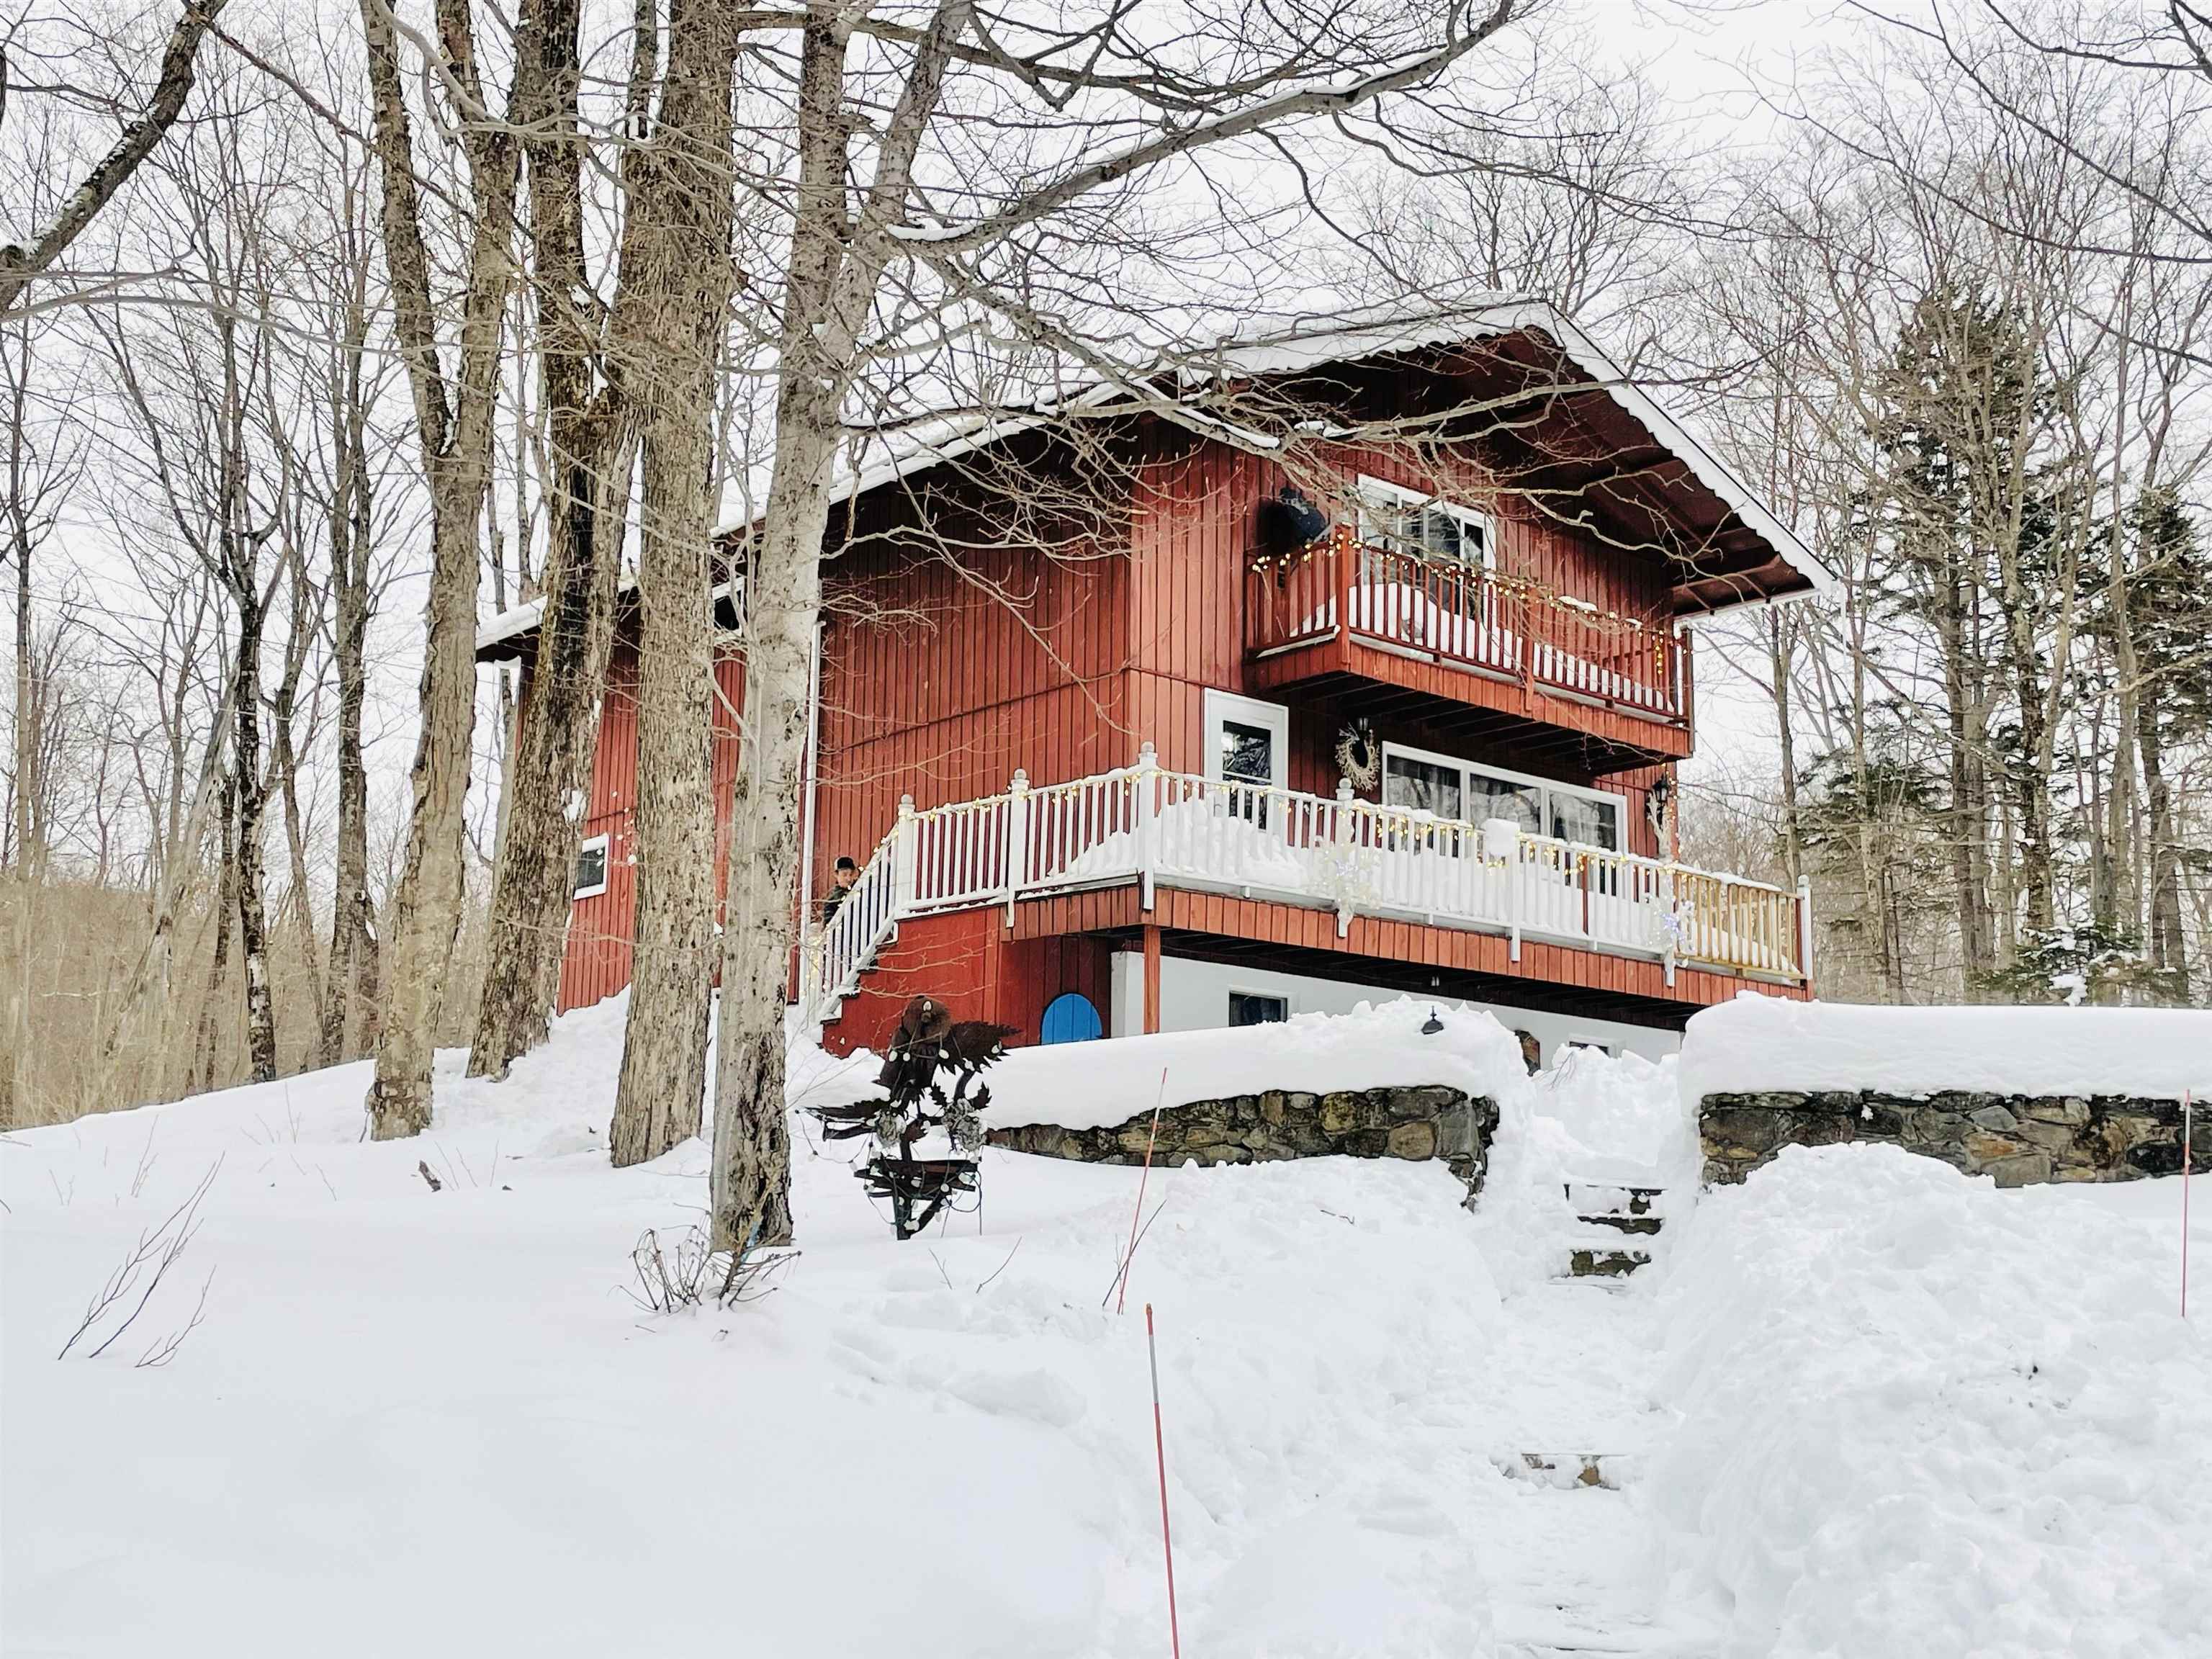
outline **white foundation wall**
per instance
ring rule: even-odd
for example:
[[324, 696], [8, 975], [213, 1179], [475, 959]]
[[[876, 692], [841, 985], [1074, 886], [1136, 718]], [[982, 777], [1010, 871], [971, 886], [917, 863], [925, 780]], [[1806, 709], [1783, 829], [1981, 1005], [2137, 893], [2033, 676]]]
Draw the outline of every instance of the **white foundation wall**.
[[[1164, 956], [1161, 963], [1161, 1030], [1169, 1032], [1220, 1029], [1227, 1026], [1232, 993], [1282, 997], [1291, 1015], [1308, 1012], [1348, 1013], [1361, 1001], [1378, 1004], [1411, 994], [1393, 988]], [[1655, 1060], [1680, 1051], [1680, 1033], [1650, 1027], [1447, 997], [1415, 997], [1443, 1009], [1474, 1006], [1492, 1013], [1509, 1030], [1528, 1030], [1541, 1045], [1543, 1063], [1549, 1066], [1571, 1042], [1594, 1042], [1613, 1053], [1628, 1052]], [[1118, 951], [1114, 957], [1109, 1035], [1132, 1035], [1143, 1030], [1143, 958], [1140, 951]]]

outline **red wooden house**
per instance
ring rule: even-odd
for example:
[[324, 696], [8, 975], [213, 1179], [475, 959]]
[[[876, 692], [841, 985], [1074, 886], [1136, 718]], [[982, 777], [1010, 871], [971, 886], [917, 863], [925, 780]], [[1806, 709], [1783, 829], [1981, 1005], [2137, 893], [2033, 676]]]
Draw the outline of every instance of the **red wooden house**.
[[[1663, 1053], [1690, 1012], [1744, 988], [1809, 995], [1811, 924], [1805, 895], [1675, 864], [1666, 805], [1694, 738], [1691, 621], [1825, 586], [1828, 574], [1733, 474], [1549, 307], [1507, 301], [1440, 320], [1354, 324], [1224, 347], [1205, 372], [1063, 404], [1056, 417], [948, 424], [851, 481], [831, 538], [804, 815], [807, 935], [793, 983], [833, 1048], [880, 1043], [903, 1000], [920, 988], [1042, 1041], [1248, 1023], [1403, 993], [1486, 1006], [1553, 1051], [1576, 1041]], [[563, 1009], [597, 1001], [628, 982], [631, 894], [628, 842], [635, 757], [634, 623], [624, 620], [607, 693], [560, 997]], [[720, 674], [717, 793], [727, 800], [744, 669], [735, 633]], [[534, 616], [525, 609], [486, 628], [480, 658], [527, 657]], [[824, 924], [819, 907], [841, 854], [863, 872]], [[744, 530], [726, 538], [741, 599]]]

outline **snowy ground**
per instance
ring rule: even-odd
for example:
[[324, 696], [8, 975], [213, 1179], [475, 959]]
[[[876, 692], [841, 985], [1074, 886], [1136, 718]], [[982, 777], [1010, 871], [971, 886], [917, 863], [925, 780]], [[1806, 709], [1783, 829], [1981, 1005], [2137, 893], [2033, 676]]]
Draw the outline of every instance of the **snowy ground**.
[[[360, 1144], [361, 1067], [12, 1137], [0, 1150], [0, 1653], [692, 1655], [713, 1644], [769, 1655], [1152, 1656], [1167, 1650], [1141, 1304], [1156, 1306], [1184, 1650], [1215, 1656], [2212, 1652], [2209, 1346], [2172, 1314], [2177, 1183], [2008, 1194], [1879, 1147], [1796, 1155], [1696, 1208], [1674, 1194], [1655, 1265], [1621, 1290], [1552, 1280], [1571, 1228], [1559, 1177], [1674, 1179], [1685, 1158], [1671, 1066], [1591, 1060], [1511, 1103], [1483, 1212], [1468, 1218], [1440, 1166], [1337, 1161], [1155, 1174], [1126, 1316], [1103, 1305], [1129, 1224], [1136, 1172], [989, 1154], [982, 1209], [901, 1247], [848, 1174], [844, 1146], [800, 1152], [795, 1184], [803, 1252], [772, 1296], [731, 1311], [654, 1317], [623, 1296], [629, 1249], [643, 1228], [681, 1229], [703, 1197], [701, 1147], [614, 1173], [601, 1152], [620, 1008], [577, 1015], [505, 1085], [441, 1077], [436, 1127], [419, 1143]], [[100, 1358], [54, 1358], [112, 1267], [214, 1168], [198, 1232], [132, 1328]], [[204, 1319], [166, 1367], [133, 1362], [189, 1319], [206, 1282]], [[1589, 1455], [1618, 1490], [1570, 1484]], [[854, 1091], [816, 1070], [817, 1098]]]

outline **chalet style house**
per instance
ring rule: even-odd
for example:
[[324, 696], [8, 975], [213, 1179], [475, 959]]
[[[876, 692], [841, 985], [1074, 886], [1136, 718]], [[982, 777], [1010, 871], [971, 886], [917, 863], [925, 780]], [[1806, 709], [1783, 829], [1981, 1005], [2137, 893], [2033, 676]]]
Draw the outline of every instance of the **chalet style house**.
[[[1809, 996], [1812, 933], [1806, 895], [1674, 861], [1673, 777], [1695, 742], [1692, 623], [1826, 586], [1829, 574], [1733, 473], [1550, 307], [1506, 298], [1441, 318], [1348, 320], [1223, 347], [1205, 368], [1062, 403], [1053, 418], [950, 422], [849, 480], [831, 530], [803, 816], [804, 936], [793, 994], [835, 1050], [881, 1045], [906, 998], [921, 990], [1042, 1042], [1261, 1022], [1401, 994], [1486, 1006], [1553, 1055], [1574, 1042], [1662, 1054], [1692, 1012], [1746, 989]], [[635, 622], [623, 617], [606, 696], [560, 994], [564, 1010], [617, 993], [629, 977]], [[727, 804], [744, 667], [732, 630], [717, 718], [717, 794]], [[485, 628], [479, 659], [530, 659], [536, 615], [526, 607]], [[724, 623], [741, 600], [745, 526], [725, 532]], [[825, 907], [841, 856], [859, 865], [858, 880]]]

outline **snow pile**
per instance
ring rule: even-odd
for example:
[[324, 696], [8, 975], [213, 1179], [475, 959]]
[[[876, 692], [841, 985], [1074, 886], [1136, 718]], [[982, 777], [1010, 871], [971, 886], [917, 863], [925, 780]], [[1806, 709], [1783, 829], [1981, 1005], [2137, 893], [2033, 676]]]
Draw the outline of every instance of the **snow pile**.
[[1746, 993], [1691, 1018], [1680, 1055], [1680, 1087], [1690, 1109], [1706, 1093], [1791, 1090], [1872, 1090], [1907, 1096], [1944, 1091], [2177, 1098], [2185, 1091], [2212, 1098], [2212, 1012], [2153, 1009], [1952, 1006], [1902, 1007], [1796, 1002]]
[[1310, 1013], [1282, 1022], [1232, 1030], [1180, 1032], [1017, 1049], [986, 1075], [993, 1097], [984, 1121], [993, 1126], [1046, 1124], [1080, 1130], [1117, 1125], [1151, 1113], [1157, 1101], [1166, 1108], [1275, 1090], [1318, 1093], [1401, 1086], [1446, 1085], [1493, 1100], [1507, 1115], [1526, 1104], [1528, 1082], [1516, 1039], [1486, 1010], [1437, 1010], [1443, 1030], [1424, 1034], [1433, 1008], [1428, 1001], [1402, 999], [1376, 1006], [1362, 1003], [1348, 1014]]
[[2179, 1183], [2008, 1192], [1886, 1146], [1790, 1150], [1743, 1187], [1709, 1194], [1688, 1224], [1656, 1309], [1667, 1334], [1661, 1394], [1685, 1414], [1648, 1483], [1662, 1511], [1686, 1531], [1681, 1561], [1692, 1587], [1717, 1587], [1735, 1600], [1735, 1655], [1775, 1655], [2202, 1656], [2212, 1646], [2212, 1340], [2177, 1316]]
[[[799, 1255], [766, 1299], [733, 1310], [656, 1317], [623, 1295], [632, 1246], [648, 1226], [672, 1243], [703, 1205], [706, 1147], [692, 1139], [650, 1165], [612, 1170], [603, 1149], [624, 1015], [619, 1003], [573, 1015], [502, 1084], [461, 1078], [459, 1053], [440, 1054], [434, 1123], [417, 1140], [362, 1141], [362, 1064], [11, 1137], [0, 1146], [0, 1452], [12, 1525], [0, 1565], [8, 1652], [385, 1655], [687, 1653], [729, 1642], [793, 1659], [892, 1651], [921, 1659], [1132, 1659], [1164, 1650], [1166, 1628], [1143, 1306], [1156, 1304], [1182, 1631], [1213, 1656], [1492, 1655], [1493, 1568], [1528, 1491], [1500, 1471], [1522, 1435], [1505, 1413], [1535, 1391], [1498, 1385], [1498, 1299], [1443, 1166], [1332, 1159], [1243, 1170], [1152, 1170], [1126, 1316], [1103, 1304], [1130, 1229], [1137, 1172], [987, 1152], [984, 1202], [899, 1245], [851, 1172], [861, 1144], [823, 1144], [794, 1119]], [[55, 1356], [102, 1279], [211, 1170], [196, 1235], [130, 1334], [98, 1359]], [[798, 1047], [792, 1090], [821, 1101], [868, 1093], [874, 1060], [833, 1061]], [[204, 1285], [204, 1317], [165, 1367], [134, 1368], [146, 1346], [185, 1327]]]

